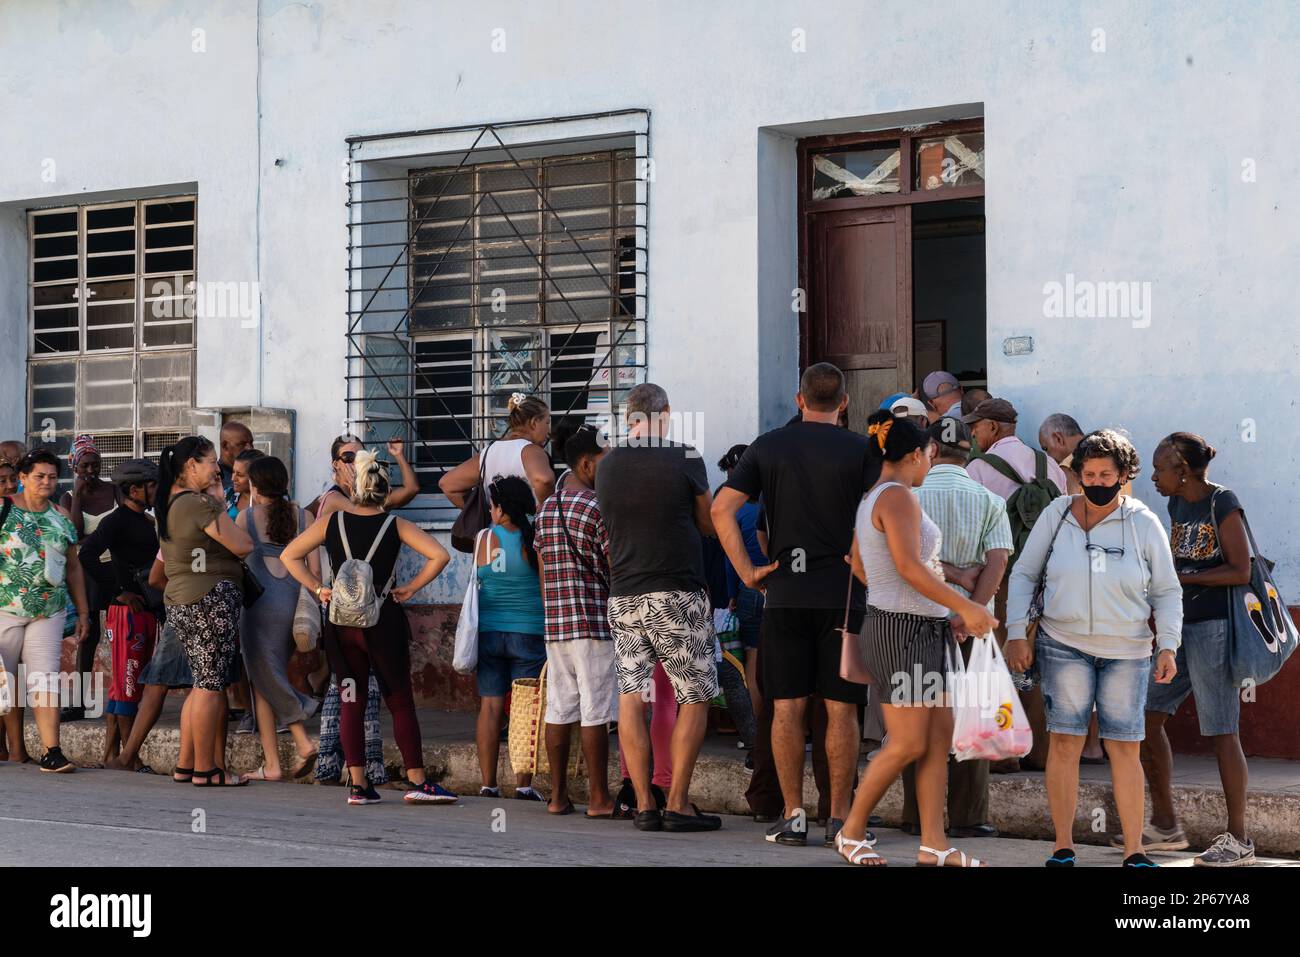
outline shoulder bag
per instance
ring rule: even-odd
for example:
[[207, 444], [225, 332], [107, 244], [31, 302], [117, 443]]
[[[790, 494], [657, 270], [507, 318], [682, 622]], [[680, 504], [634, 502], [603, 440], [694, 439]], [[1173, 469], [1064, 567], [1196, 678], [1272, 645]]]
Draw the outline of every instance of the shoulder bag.
[[[1243, 508], [1242, 517], [1250, 549], [1250, 581], [1243, 585], [1227, 586], [1229, 597], [1228, 628], [1228, 665], [1232, 680], [1238, 686], [1250, 682], [1256, 685], [1264, 684], [1275, 675], [1294, 651], [1300, 636], [1275, 583], [1272, 573], [1273, 563], [1261, 556]], [[1210, 514], [1218, 544], [1222, 548], [1215, 506], [1219, 488], [1211, 495]]]
[[471, 552], [475, 549], [476, 537], [480, 531], [491, 526], [491, 516], [487, 493], [484, 486], [487, 454], [495, 443], [495, 439], [481, 452], [478, 482], [465, 493], [463, 506], [451, 529], [450, 540], [454, 549], [463, 552]]

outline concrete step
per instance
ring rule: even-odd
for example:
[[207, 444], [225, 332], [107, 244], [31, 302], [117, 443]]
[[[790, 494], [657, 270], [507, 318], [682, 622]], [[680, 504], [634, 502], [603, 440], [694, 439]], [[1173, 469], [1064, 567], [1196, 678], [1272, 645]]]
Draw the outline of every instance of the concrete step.
[[[1266, 786], [1250, 790], [1247, 823], [1260, 854], [1300, 857], [1300, 762], [1267, 762]], [[480, 774], [470, 715], [421, 711], [426, 769], [434, 779], [460, 794], [477, 794]], [[1052, 837], [1043, 777], [1039, 772], [992, 776], [990, 788], [990, 823], [1009, 836], [1033, 839]], [[744, 795], [750, 777], [731, 738], [707, 742], [692, 780], [691, 799], [707, 812], [749, 814]], [[1222, 792], [1203, 770], [1190, 783], [1174, 783], [1175, 809], [1195, 850], [1207, 846], [1222, 829], [1226, 813]], [[1085, 768], [1080, 784], [1075, 835], [1079, 843], [1105, 844], [1107, 832], [1119, 829], [1106, 768]], [[96, 720], [62, 724], [61, 741], [65, 754], [77, 764], [93, 764], [102, 759], [105, 723]], [[174, 766], [179, 750], [179, 731], [174, 715], [166, 715], [147, 740], [140, 757], [161, 773]], [[257, 736], [231, 734], [228, 739], [227, 764], [237, 770], [254, 769], [264, 762]], [[896, 781], [875, 811], [892, 827], [901, 822], [902, 789]], [[385, 720], [385, 760], [393, 779], [400, 777], [401, 760]], [[499, 773], [503, 793], [510, 794], [514, 779], [503, 743]], [[29, 751], [35, 757], [43, 753], [37, 730], [29, 717], [24, 730]], [[290, 736], [281, 734], [277, 739], [282, 763], [288, 768], [296, 761]], [[620, 781], [616, 737], [612, 739], [609, 781]], [[586, 779], [581, 774], [570, 788], [576, 801], [586, 799]], [[802, 793], [816, 796], [809, 760]], [[538, 775], [536, 785], [545, 792], [550, 789], [549, 775]], [[806, 807], [811, 818], [816, 809], [814, 800]]]

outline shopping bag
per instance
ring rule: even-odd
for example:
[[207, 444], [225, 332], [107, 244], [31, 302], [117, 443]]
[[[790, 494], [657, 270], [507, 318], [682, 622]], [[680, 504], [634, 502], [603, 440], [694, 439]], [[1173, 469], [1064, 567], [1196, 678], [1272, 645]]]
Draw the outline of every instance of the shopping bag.
[[296, 650], [304, 653], [316, 650], [320, 644], [322, 625], [321, 620], [322, 616], [320, 600], [304, 586], [300, 590], [295, 609], [292, 627], [293, 638]]
[[6, 665], [2, 656], [0, 658], [0, 717], [6, 714], [13, 708], [13, 694]]
[[996, 760], [1025, 756], [1033, 746], [1032, 732], [1002, 654], [991, 634], [971, 640], [975, 642], [968, 664], [963, 664], [960, 650], [949, 647], [949, 676], [954, 712], [953, 753], [957, 760]]
[[466, 675], [476, 673], [478, 654], [478, 597], [479, 581], [477, 571], [477, 558], [479, 543], [490, 529], [485, 529], [478, 532], [471, 556], [469, 579], [456, 629], [453, 654], [453, 667], [456, 672]]

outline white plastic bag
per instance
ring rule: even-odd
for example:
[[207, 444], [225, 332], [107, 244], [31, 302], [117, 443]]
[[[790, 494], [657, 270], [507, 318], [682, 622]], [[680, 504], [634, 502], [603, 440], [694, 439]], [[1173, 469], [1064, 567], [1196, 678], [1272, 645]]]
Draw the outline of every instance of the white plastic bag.
[[13, 697], [7, 669], [3, 657], [0, 657], [0, 716], [6, 715], [13, 708]]
[[453, 656], [453, 667], [456, 672], [467, 675], [475, 673], [478, 659], [478, 597], [479, 581], [477, 571], [477, 557], [482, 538], [490, 529], [480, 530], [475, 541], [475, 547], [471, 557], [471, 566], [469, 580], [456, 629]]
[[959, 651], [951, 651], [949, 658], [949, 674], [953, 698], [954, 724], [952, 752], [958, 760], [999, 760], [1024, 756], [1031, 750], [1033, 739], [1026, 715], [1000, 649], [991, 634], [980, 638], [969, 638], [974, 642], [969, 663], [964, 665]]

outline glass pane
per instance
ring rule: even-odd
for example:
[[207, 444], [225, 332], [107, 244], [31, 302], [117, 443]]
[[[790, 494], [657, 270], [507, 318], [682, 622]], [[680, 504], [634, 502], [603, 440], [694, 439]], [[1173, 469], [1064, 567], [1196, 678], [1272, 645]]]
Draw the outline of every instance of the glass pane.
[[122, 252], [133, 252], [135, 248], [136, 236], [134, 229], [126, 229], [107, 232], [91, 232], [87, 234], [87, 253]]
[[33, 230], [36, 235], [77, 231], [77, 215], [75, 211], [54, 213], [38, 213], [33, 216]]
[[134, 426], [135, 387], [133, 379], [134, 356], [83, 360], [78, 394], [79, 402], [78, 428], [91, 433], [103, 430], [131, 430]]
[[194, 220], [194, 200], [179, 200], [162, 203], [149, 204], [145, 208], [145, 222], [148, 224]]
[[146, 279], [143, 286], [145, 295], [143, 314], [142, 346], [152, 348], [190, 344], [193, 340], [193, 319], [195, 303], [192, 273]]
[[[34, 342], [34, 353], [39, 354], [66, 352], [76, 352], [80, 349], [78, 322], [78, 309], [74, 306], [33, 310]], [[60, 289], [65, 287], [51, 287]]]
[[493, 435], [501, 435], [507, 425], [509, 396], [515, 391], [531, 393], [540, 366], [539, 353], [542, 347], [541, 335], [534, 333], [492, 333], [489, 338], [487, 404], [488, 428]]
[[86, 264], [86, 275], [91, 278], [133, 274], [135, 267], [136, 258], [133, 253], [126, 255], [114, 255], [87, 257]]
[[74, 279], [78, 278], [78, 260], [74, 258], [33, 263], [33, 277], [35, 282], [44, 282]]
[[[54, 362], [32, 362], [29, 367], [31, 386], [30, 421], [29, 432], [39, 437], [43, 435], [50, 436], [57, 432], [71, 433], [75, 426], [75, 404], [76, 364], [74, 360]], [[37, 444], [47, 444], [38, 440]]]
[[900, 190], [900, 153], [897, 143], [879, 145], [867, 148], [829, 152], [812, 156], [812, 196], [814, 200], [895, 193]]
[[145, 236], [146, 250], [153, 250], [162, 248], [182, 246], [189, 246], [193, 244], [194, 227], [190, 225], [155, 228], [148, 229]]
[[131, 205], [106, 209], [87, 208], [86, 223], [88, 230], [128, 226], [135, 225], [135, 207]]
[[36, 238], [33, 243], [34, 247], [33, 254], [36, 259], [52, 257], [75, 256], [78, 250], [76, 234], [65, 236], [58, 236], [46, 238]]
[[191, 404], [191, 372], [192, 354], [188, 352], [152, 354], [140, 357], [140, 424], [142, 428], [175, 428], [182, 425], [181, 414]]
[[914, 188], [919, 191], [984, 184], [984, 135], [982, 131], [918, 140], [916, 146]]
[[192, 249], [167, 252], [146, 252], [145, 259], [145, 273], [151, 274], [158, 273], [171, 273], [191, 271], [194, 267], [194, 254]]

